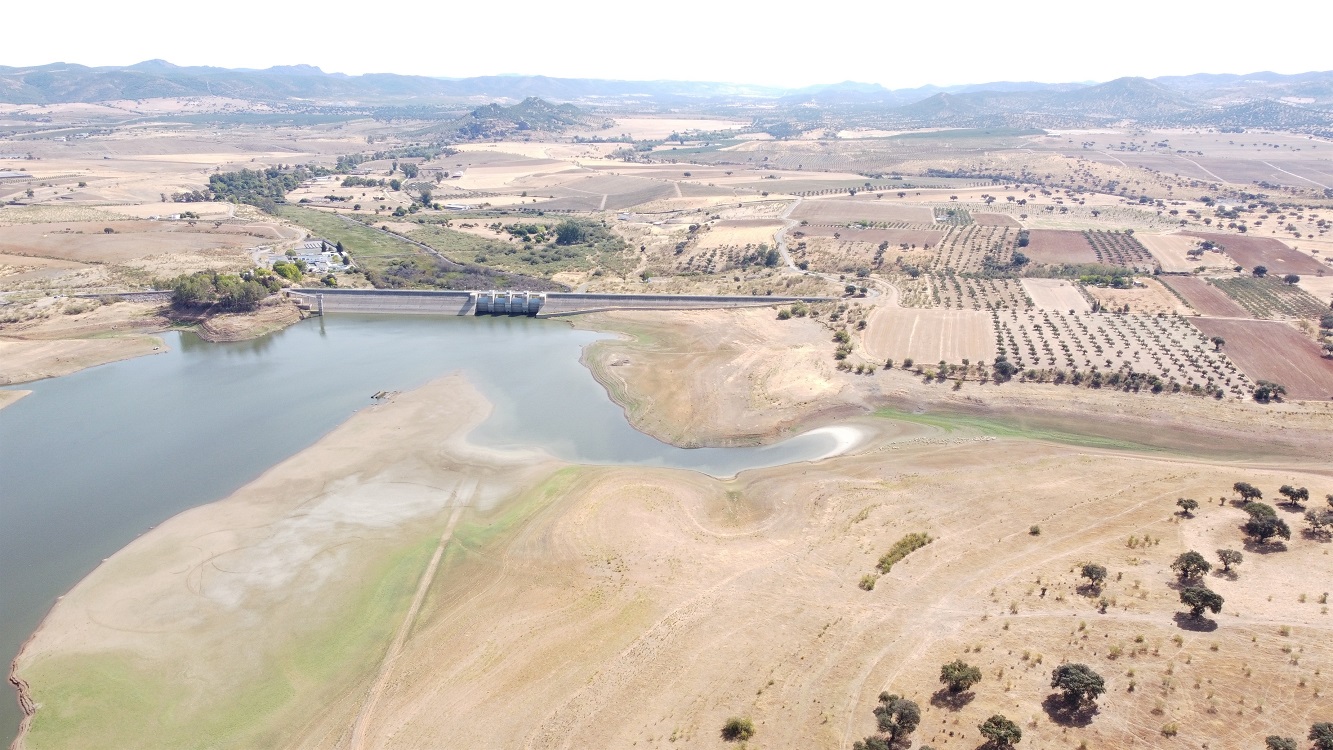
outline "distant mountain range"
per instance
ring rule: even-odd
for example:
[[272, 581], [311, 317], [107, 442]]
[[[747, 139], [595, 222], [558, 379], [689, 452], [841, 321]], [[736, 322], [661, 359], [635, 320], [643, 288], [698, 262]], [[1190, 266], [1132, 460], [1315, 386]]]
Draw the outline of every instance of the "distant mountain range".
[[574, 104], [594, 111], [667, 109], [721, 112], [807, 126], [838, 123], [911, 127], [1083, 127], [1131, 122], [1155, 126], [1277, 127], [1318, 132], [1333, 131], [1333, 71], [1286, 75], [1267, 72], [1120, 79], [1104, 83], [1066, 83], [1006, 82], [891, 90], [876, 84], [849, 82], [793, 89], [706, 82], [569, 79], [540, 76], [492, 76], [452, 79], [386, 74], [351, 76], [302, 65], [257, 70], [175, 66], [159, 59], [123, 67], [92, 67], [60, 63], [26, 68], [0, 67], [0, 103], [43, 104], [179, 97], [220, 96], [299, 108], [387, 108], [451, 106], [469, 110], [481, 103], [504, 102], [528, 107], [527, 112], [484, 111], [457, 125], [485, 137], [489, 122], [511, 124], [497, 130], [521, 130], [529, 118], [534, 129], [554, 129], [584, 121], [580, 110], [533, 103], [538, 99]]

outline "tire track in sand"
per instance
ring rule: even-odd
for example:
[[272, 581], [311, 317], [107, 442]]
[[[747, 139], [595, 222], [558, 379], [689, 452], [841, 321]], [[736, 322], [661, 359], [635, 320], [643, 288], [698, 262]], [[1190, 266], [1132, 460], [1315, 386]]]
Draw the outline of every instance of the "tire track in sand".
[[[375, 710], [385, 690], [410, 631], [433, 581], [444, 550], [451, 538], [454, 529], [466, 504], [458, 504], [451, 514], [431, 559], [420, 579], [411, 604], [392, 642], [383, 659], [379, 670], [364, 700], [353, 725], [349, 750], [365, 750], [366, 735], [373, 718]], [[455, 501], [465, 493], [456, 491], [450, 501]]]

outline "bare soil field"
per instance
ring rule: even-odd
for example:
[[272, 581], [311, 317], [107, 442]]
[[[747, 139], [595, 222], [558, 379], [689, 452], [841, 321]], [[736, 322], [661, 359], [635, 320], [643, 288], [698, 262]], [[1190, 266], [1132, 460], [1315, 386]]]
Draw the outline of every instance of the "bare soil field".
[[29, 224], [43, 224], [63, 222], [106, 222], [127, 220], [132, 217], [111, 210], [79, 206], [59, 205], [26, 205], [22, 206], [0, 206], [0, 225]]
[[1325, 400], [1333, 398], [1333, 360], [1323, 358], [1317, 345], [1288, 324], [1277, 322], [1191, 318], [1191, 322], [1208, 337], [1219, 336], [1226, 340], [1224, 348], [1230, 358], [1238, 364], [1250, 378], [1279, 383], [1287, 389], [1287, 398]]
[[900, 229], [896, 228], [884, 229], [877, 228], [865, 229], [855, 229], [844, 227], [812, 224], [794, 229], [791, 235], [795, 238], [798, 232], [811, 237], [836, 237], [842, 241], [878, 244], [884, 242], [889, 243], [891, 250], [896, 251], [903, 245], [910, 247], [933, 247], [938, 245], [945, 235], [944, 231], [925, 229]]
[[1017, 228], [1021, 226], [1017, 220], [1006, 214], [979, 212], [971, 212], [972, 220], [977, 224], [984, 226], [1000, 226]]
[[907, 205], [881, 200], [856, 198], [845, 199], [804, 200], [791, 212], [791, 218], [817, 224], [864, 222], [904, 222], [927, 225], [934, 223], [933, 214], [928, 208]]
[[1219, 289], [1202, 278], [1181, 276], [1164, 276], [1161, 281], [1180, 294], [1195, 310], [1204, 315], [1222, 317], [1246, 317], [1248, 312]]
[[1321, 277], [1310, 275], [1302, 276], [1298, 286], [1322, 302], [1329, 305], [1333, 310], [1333, 274]]
[[782, 222], [764, 219], [736, 219], [732, 220], [720, 220], [709, 225], [708, 230], [699, 234], [698, 247], [703, 248], [731, 246], [742, 247], [749, 245], [767, 244], [773, 246], [775, 233], [786, 225]]
[[1189, 258], [1188, 253], [1199, 245], [1200, 241], [1197, 237], [1179, 234], [1160, 235], [1141, 233], [1134, 235], [1152, 254], [1165, 273], [1188, 273], [1200, 268], [1233, 268], [1236, 262], [1218, 250], [1206, 251], [1196, 258]]
[[1018, 249], [1028, 256], [1034, 263], [1051, 265], [1066, 264], [1095, 263], [1097, 259], [1095, 251], [1081, 232], [1058, 230], [1047, 230], [1035, 229], [1030, 231], [1030, 241], [1028, 247]]
[[1036, 308], [1044, 310], [1060, 310], [1082, 312], [1090, 312], [1091, 305], [1074, 283], [1066, 280], [1054, 279], [1024, 278], [1020, 282]]
[[1247, 270], [1261, 265], [1267, 267], [1270, 274], [1281, 276], [1287, 274], [1307, 274], [1316, 275], [1333, 273], [1332, 269], [1308, 255], [1292, 249], [1281, 241], [1271, 238], [1198, 232], [1185, 232], [1190, 236], [1206, 239], [1222, 245], [1226, 254]]
[[0, 227], [0, 252], [96, 263], [117, 263], [132, 259], [172, 252], [196, 252], [221, 248], [241, 248], [257, 244], [257, 238], [235, 232], [214, 232], [210, 226], [190, 227], [182, 222], [131, 221], [133, 222], [29, 224]]
[[1102, 309], [1121, 310], [1127, 306], [1130, 313], [1154, 315], [1161, 313], [1171, 315], [1187, 315], [1193, 311], [1167, 288], [1154, 277], [1146, 276], [1134, 279], [1136, 286], [1128, 289], [1118, 289], [1110, 287], [1084, 286], [1085, 290], [1101, 303]]
[[909, 358], [923, 364], [942, 362], [959, 363], [966, 359], [974, 362], [994, 360], [995, 351], [995, 332], [988, 314], [980, 311], [901, 308], [881, 306], [875, 309], [868, 318], [868, 327], [862, 335], [865, 350], [872, 359], [882, 361], [891, 357], [899, 363]]

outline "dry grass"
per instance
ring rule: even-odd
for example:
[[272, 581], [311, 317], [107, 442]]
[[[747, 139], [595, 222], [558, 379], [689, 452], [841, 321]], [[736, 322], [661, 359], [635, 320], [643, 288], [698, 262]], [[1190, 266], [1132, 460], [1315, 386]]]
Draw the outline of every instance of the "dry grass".
[[978, 311], [878, 307], [868, 318], [868, 327], [862, 337], [867, 355], [881, 363], [891, 357], [898, 365], [908, 358], [927, 366], [942, 361], [955, 364], [968, 360], [973, 362], [994, 360], [995, 337], [989, 314]]

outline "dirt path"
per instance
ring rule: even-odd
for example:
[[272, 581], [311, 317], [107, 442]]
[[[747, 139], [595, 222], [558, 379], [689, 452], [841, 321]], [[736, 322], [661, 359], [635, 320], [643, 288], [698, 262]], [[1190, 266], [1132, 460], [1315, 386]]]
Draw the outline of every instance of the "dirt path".
[[[459, 503], [452, 512], [431, 559], [419, 582], [411, 604], [395, 637], [384, 657], [377, 675], [354, 722], [350, 750], [364, 750], [366, 743], [366, 733], [373, 720], [375, 711], [387, 686], [406, 641], [436, 574], [443, 552], [451, 538], [465, 505]], [[457, 501], [464, 493], [470, 497], [475, 488], [475, 483], [463, 493], [456, 489], [451, 501]]]
[[1330, 189], [1330, 186], [1323, 184], [1289, 171], [1281, 168], [1266, 161], [1262, 163], [1278, 171], [1296, 178], [1313, 184], [1324, 189]]
[[1181, 159], [1195, 166], [1205, 173], [1223, 184], [1228, 184], [1227, 180], [1223, 179], [1204, 167], [1196, 161], [1180, 156]]
[[790, 218], [793, 211], [803, 202], [803, 198], [798, 197], [795, 201], [782, 211], [779, 217], [786, 225], [783, 229], [779, 230], [775, 236], [777, 247], [784, 262], [789, 269], [794, 271], [798, 270], [790, 255], [786, 240], [786, 235], [789, 230], [800, 223]]

